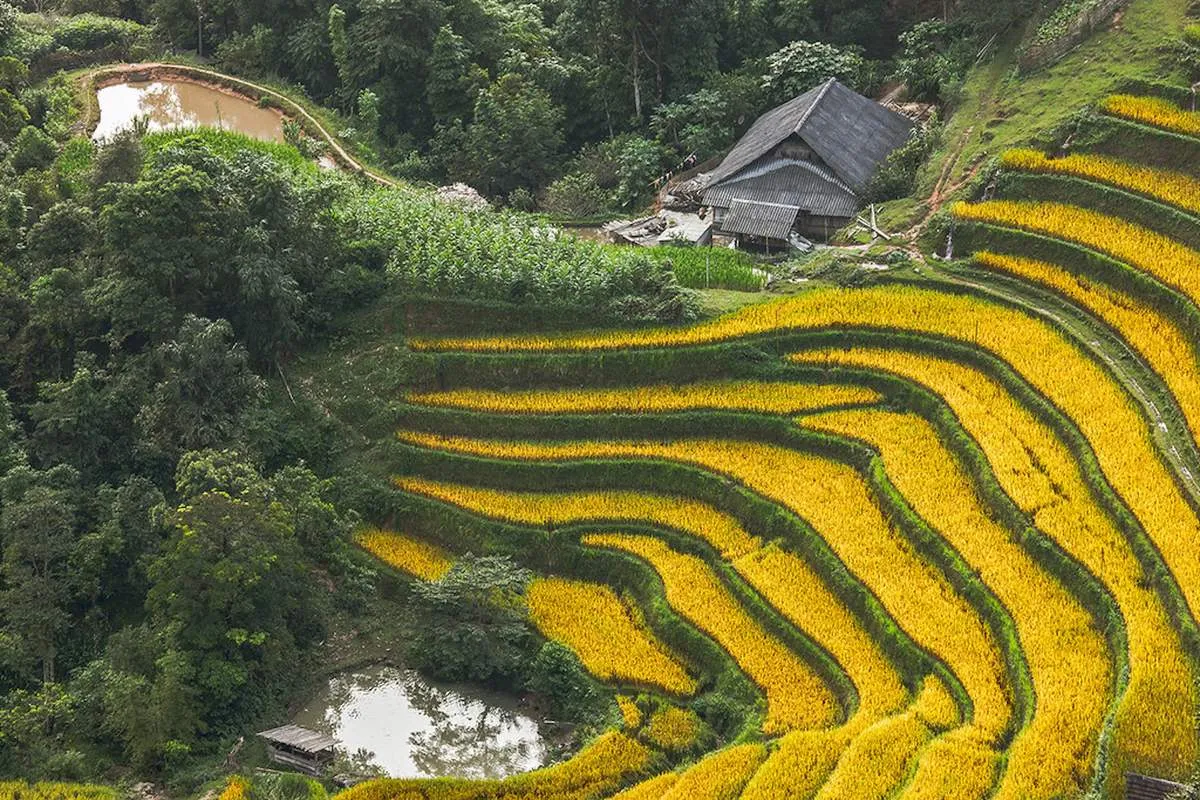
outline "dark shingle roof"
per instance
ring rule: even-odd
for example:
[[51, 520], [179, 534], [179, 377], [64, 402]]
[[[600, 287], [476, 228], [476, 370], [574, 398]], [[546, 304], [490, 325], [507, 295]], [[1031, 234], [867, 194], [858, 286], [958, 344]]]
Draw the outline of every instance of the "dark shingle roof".
[[849, 89], [835, 79], [830, 80], [762, 115], [751, 127], [709, 177], [710, 187], [742, 170], [794, 134], [799, 135], [842, 181], [857, 193], [862, 191], [880, 164], [890, 152], [907, 141], [913, 123], [905, 117]]
[[726, 181], [709, 188], [704, 195], [703, 204], [712, 207], [729, 208], [734, 199], [796, 206], [810, 214], [838, 217], [852, 217], [859, 205], [854, 193], [827, 168], [810, 162], [775, 159], [762, 159]]
[[739, 199], [732, 202], [728, 213], [720, 223], [722, 232], [782, 240], [788, 239], [801, 208], [791, 205], [748, 201]]
[[1189, 787], [1183, 784], [1133, 773], [1126, 773], [1126, 800], [1164, 800], [1170, 796]]

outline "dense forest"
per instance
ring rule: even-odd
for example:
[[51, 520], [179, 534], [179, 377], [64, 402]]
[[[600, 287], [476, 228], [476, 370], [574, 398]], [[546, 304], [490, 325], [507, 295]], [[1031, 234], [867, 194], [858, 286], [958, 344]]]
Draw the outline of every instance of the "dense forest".
[[274, 76], [299, 86], [316, 100], [354, 116], [350, 136], [373, 148], [394, 174], [415, 180], [464, 180], [500, 203], [575, 216], [637, 206], [657, 176], [719, 154], [756, 115], [833, 74], [866, 94], [903, 80], [917, 99], [949, 99], [983, 43], [1032, 11], [1031, 0], [944, 3], [826, 0], [545, 0], [535, 3], [428, 0], [299, 3], [243, 2], [201, 3], [155, 0], [149, 3], [117, 3], [97, 9], [150, 24], [176, 48], [197, 49], [236, 74]]

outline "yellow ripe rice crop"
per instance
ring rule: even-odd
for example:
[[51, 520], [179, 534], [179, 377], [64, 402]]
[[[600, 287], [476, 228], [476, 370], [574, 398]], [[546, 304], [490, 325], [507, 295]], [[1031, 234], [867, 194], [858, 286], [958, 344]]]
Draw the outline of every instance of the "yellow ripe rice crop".
[[614, 796], [611, 800], [660, 800], [665, 793], [678, 781], [679, 775], [675, 773], [666, 773], [642, 782]]
[[695, 744], [701, 730], [701, 721], [693, 710], [669, 706], [654, 713], [644, 731], [646, 741], [662, 749], [673, 752], [686, 750]]
[[900, 375], [940, 395], [985, 454], [1002, 488], [1045, 534], [1100, 579], [1116, 599], [1129, 636], [1130, 682], [1120, 705], [1108, 772], [1119, 777], [1125, 769], [1140, 769], [1158, 774], [1184, 775], [1197, 756], [1190, 709], [1195, 707], [1196, 695], [1192, 669], [1160, 599], [1146, 582], [1143, 570], [1126, 539], [1096, 503], [1074, 456], [1047, 426], [1010, 396], [1002, 384], [984, 373], [948, 359], [877, 348], [856, 348], [848, 350], [829, 349], [796, 354], [794, 360], [812, 364], [842, 365], [882, 370]]
[[[115, 788], [101, 785], [52, 782], [38, 782], [30, 784], [23, 781], [0, 781], [0, 800], [118, 800], [119, 794]], [[230, 781], [238, 780], [245, 784], [244, 779], [235, 778]]]
[[661, 800], [734, 800], [740, 796], [743, 788], [762, 762], [767, 749], [761, 744], [743, 744], [715, 752], [685, 771], [663, 796]]
[[860, 694], [857, 714], [873, 719], [900, 709], [908, 699], [908, 693], [895, 668], [859, 621], [829, 589], [806, 561], [774, 543], [762, 549], [744, 556], [733, 562], [734, 569], [788, 619], [808, 633], [840, 663]]
[[1044, 285], [1062, 294], [1088, 310], [1119, 332], [1132, 348], [1138, 352], [1165, 381], [1179, 405], [1194, 437], [1200, 436], [1200, 371], [1197, 352], [1189, 338], [1177, 325], [1150, 305], [1128, 294], [1045, 262], [984, 252], [974, 255], [979, 266]]
[[1080, 208], [1056, 203], [996, 201], [973, 204], [956, 203], [953, 214], [961, 219], [1019, 228], [1073, 242], [1109, 255], [1180, 290], [1195, 302], [1200, 302], [1200, 253], [1168, 237], [1117, 218]]
[[1200, 112], [1185, 111], [1169, 101], [1159, 98], [1119, 94], [1110, 96], [1104, 100], [1101, 107], [1103, 111], [1111, 115], [1186, 135], [1200, 136]]
[[763, 731], [779, 734], [789, 729], [826, 727], [836, 719], [836, 700], [811, 667], [764, 630], [729, 593], [705, 563], [697, 557], [679, 553], [653, 537], [615, 534], [588, 534], [582, 539], [585, 545], [625, 551], [648, 562], [662, 579], [668, 604], [723, 646], [746, 673], [767, 695], [767, 713]]
[[1029, 725], [1017, 736], [1008, 753], [1008, 767], [996, 798], [1024, 799], [1081, 796], [1086, 792], [1107, 705], [1110, 675], [1106, 642], [1092, 626], [1090, 614], [1015, 541], [1010, 532], [992, 519], [965, 472], [940, 441], [932, 425], [916, 415], [872, 409], [850, 409], [801, 418], [803, 426], [843, 436], [861, 439], [879, 451], [893, 484], [912, 506], [968, 561], [1012, 615], [1030, 671], [1037, 700], [1035, 714]]
[[915, 705], [916, 711], [920, 718], [935, 731], [942, 731], [950, 729], [960, 723], [959, 709], [944, 681], [934, 675], [924, 677], [921, 691]]
[[432, 581], [440, 579], [451, 567], [453, 562], [450, 556], [439, 548], [421, 540], [402, 534], [377, 528], [365, 528], [355, 533], [355, 540], [357, 544], [385, 563], [423, 580]]
[[1000, 757], [995, 751], [975, 740], [970, 730], [962, 727], [932, 741], [920, 755], [916, 771], [912, 779], [899, 796], [899, 800], [977, 800], [983, 797], [988, 797], [1000, 768]]
[[338, 794], [338, 800], [587, 800], [608, 795], [633, 778], [646, 772], [651, 766], [653, 754], [649, 749], [626, 734], [616, 731], [608, 731], [598, 737], [577, 754], [565, 762], [498, 781], [478, 781], [466, 779], [401, 779], [385, 778], [366, 781]]
[[816, 795], [816, 800], [835, 800], [839, 798], [858, 797], [882, 798], [887, 796], [902, 782], [919, 753], [931, 738], [931, 732], [915, 712], [911, 711], [879, 721], [858, 735], [842, 755], [827, 782]]
[[637, 625], [630, 612], [611, 588], [603, 585], [559, 578], [539, 578], [530, 583], [526, 594], [532, 621], [545, 636], [572, 649], [591, 673], [602, 681], [620, 681], [661, 688], [672, 694], [687, 695], [694, 693], [696, 684], [673, 655], [645, 629]]
[[781, 738], [775, 751], [771, 753], [746, 786], [741, 800], [789, 800], [812, 797], [826, 780], [849, 743], [851, 735], [844, 727], [831, 731], [796, 731]]
[[[585, 520], [642, 521], [671, 526], [711, 542], [721, 529], [720, 541], [745, 542], [727, 550], [740, 554], [731, 562], [736, 571], [787, 618], [833, 655], [858, 689], [860, 712], [872, 720], [901, 708], [909, 696], [896, 669], [853, 614], [805, 560], [772, 544], [764, 548], [730, 518], [707, 505], [671, 498], [666, 501], [657, 496], [619, 492], [514, 493], [472, 488], [404, 477], [396, 482], [399, 487], [503, 519], [536, 525], [577, 523]], [[485, 448], [482, 443], [413, 432], [398, 433], [400, 440], [436, 449], [449, 449], [501, 457], [547, 458], [545, 450], [537, 445]], [[678, 503], [685, 513], [677, 515], [662, 506]]]
[[1194, 616], [1200, 616], [1200, 561], [1193, 556], [1200, 550], [1200, 522], [1156, 452], [1147, 426], [1130, 397], [1096, 364], [1086, 357], [1047, 323], [1019, 311], [972, 297], [913, 287], [882, 286], [863, 289], [818, 289], [775, 302], [749, 306], [719, 319], [685, 328], [629, 331], [549, 337], [505, 337], [444, 341], [435, 345], [482, 350], [525, 350], [600, 349], [697, 344], [774, 331], [864, 327], [891, 327], [900, 331], [945, 336], [998, 355], [1080, 426], [1096, 454], [1106, 478], [1143, 524], [1185, 593]]
[[1200, 213], [1200, 181], [1181, 173], [1139, 165], [1100, 155], [1073, 154], [1058, 158], [1050, 158], [1038, 151], [1025, 149], [1007, 150], [1002, 157], [1002, 163], [1005, 168], [1029, 172], [1059, 174], [1101, 182], [1125, 190], [1150, 197], [1193, 213]]
[[734, 478], [753, 490], [808, 519], [846, 566], [868, 586], [905, 632], [954, 670], [975, 704], [975, 723], [997, 739], [1009, 725], [1012, 710], [1003, 659], [992, 634], [973, 607], [952, 588], [946, 578], [919, 555], [910, 542], [888, 523], [872, 500], [861, 477], [848, 466], [770, 444], [744, 441], [688, 439], [666, 442], [592, 442], [540, 443], [500, 441], [401, 433], [402, 440], [483, 456], [529, 460], [564, 460], [590, 458], [656, 458], [687, 463]]
[[235, 775], [230, 778], [220, 795], [218, 800], [249, 800], [250, 791], [251, 787], [249, 782], [241, 776]]
[[[761, 541], [748, 533], [734, 518], [700, 502], [681, 497], [629, 491], [584, 491], [547, 494], [515, 492], [469, 487], [410, 477], [396, 479], [396, 485], [403, 490], [473, 509], [491, 517], [543, 527], [584, 522], [603, 522], [641, 520], [658, 526], [697, 533], [727, 558], [734, 558], [761, 548]], [[420, 441], [421, 437], [405, 437], [408, 441]]]
[[763, 413], [786, 414], [845, 405], [877, 403], [883, 398], [869, 388], [826, 384], [818, 385], [763, 381], [734, 381], [691, 384], [676, 386], [664, 385], [623, 388], [504, 391], [473, 389], [416, 393], [406, 399], [415, 404], [502, 413], [595, 413], [604, 412], [651, 413], [703, 409], [733, 409]]
[[624, 726], [628, 730], [639, 728], [643, 720], [643, 713], [636, 703], [633, 698], [623, 695], [617, 695], [616, 700], [620, 712]]

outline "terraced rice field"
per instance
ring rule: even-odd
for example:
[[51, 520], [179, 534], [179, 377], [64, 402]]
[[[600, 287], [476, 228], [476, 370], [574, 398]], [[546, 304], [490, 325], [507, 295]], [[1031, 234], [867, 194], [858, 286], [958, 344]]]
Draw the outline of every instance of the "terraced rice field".
[[[1118, 795], [1128, 770], [1183, 780], [1200, 758], [1197, 732], [1200, 575], [1200, 499], [1185, 465], [1200, 462], [1200, 224], [1200, 164], [1174, 170], [1083, 152], [1060, 158], [1022, 149], [1001, 160], [1009, 174], [1039, 176], [1033, 187], [1089, 186], [1078, 205], [1028, 190], [954, 208], [957, 247], [975, 251], [969, 262], [856, 288], [815, 288], [690, 327], [527, 336], [413, 338], [409, 344], [436, 363], [437, 382], [406, 395], [396, 440], [397, 532], [371, 529], [360, 534], [361, 546], [417, 580], [438, 580], [460, 554], [486, 545], [514, 553], [538, 574], [527, 590], [531, 621], [544, 636], [574, 650], [584, 667], [613, 690], [612, 728], [563, 764], [500, 783], [373, 781], [349, 790], [350, 800], [417, 798], [863, 798], [1027, 800]], [[1162, 146], [1200, 133], [1196, 115], [1154, 98], [1117, 96], [1100, 110], [1162, 132]], [[1093, 340], [1118, 342], [1143, 383], [1099, 356]], [[736, 678], [752, 695], [719, 720], [714, 701]], [[1056, 308], [1087, 322], [1087, 336], [1061, 323]]]

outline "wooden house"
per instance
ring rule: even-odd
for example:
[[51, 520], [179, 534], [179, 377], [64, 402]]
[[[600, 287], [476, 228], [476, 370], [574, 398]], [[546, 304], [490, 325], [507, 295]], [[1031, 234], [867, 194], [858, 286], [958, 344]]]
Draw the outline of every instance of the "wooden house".
[[834, 78], [759, 117], [718, 166], [704, 178], [703, 204], [712, 209], [715, 232], [736, 237], [740, 242], [777, 249], [786, 248], [794, 233], [809, 239], [825, 239], [852, 220], [861, 205], [860, 196], [888, 155], [907, 141], [914, 125], [908, 118], [852, 91]]
[[295, 725], [289, 724], [261, 732], [257, 735], [267, 742], [268, 757], [274, 762], [319, 778], [333, 762], [338, 741], [330, 736]]

